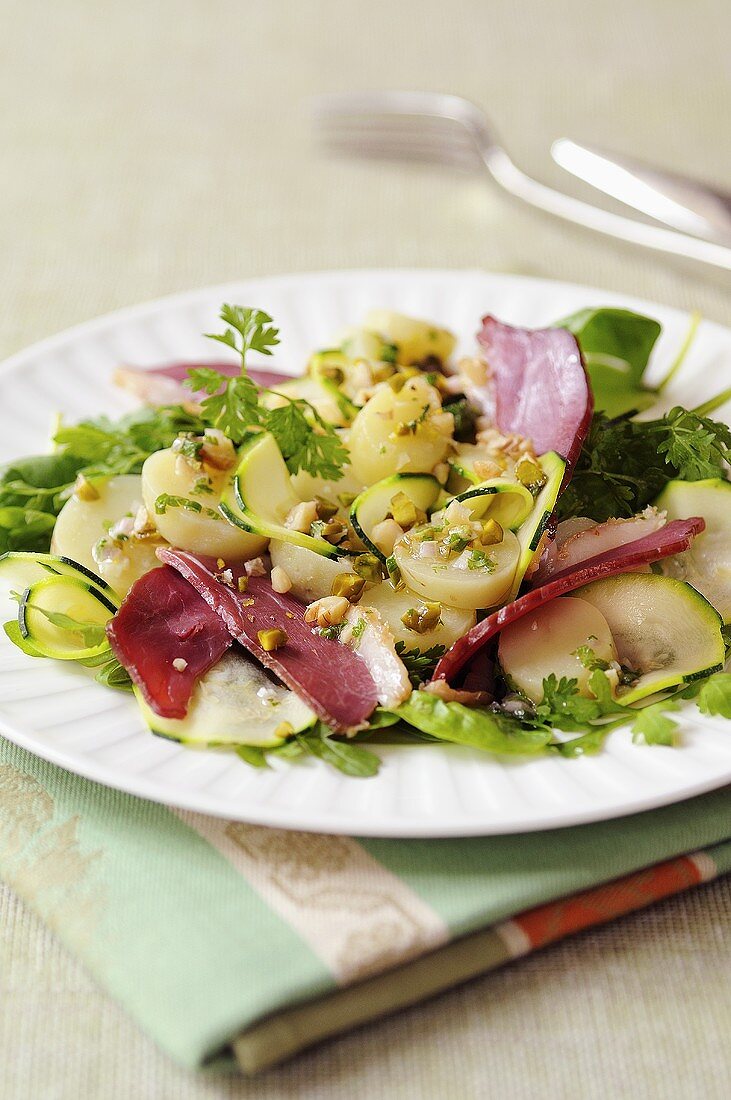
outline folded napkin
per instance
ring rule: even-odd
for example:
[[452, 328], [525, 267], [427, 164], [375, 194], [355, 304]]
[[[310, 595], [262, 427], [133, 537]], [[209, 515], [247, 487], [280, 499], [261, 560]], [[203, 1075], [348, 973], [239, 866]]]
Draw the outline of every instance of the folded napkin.
[[37, 912], [149, 1034], [178, 1061], [190, 1066], [230, 1065], [252, 1074], [319, 1040], [412, 1003], [580, 929], [603, 922], [731, 869], [731, 788], [670, 807], [606, 823], [525, 835], [458, 840], [364, 840], [271, 830], [170, 809], [127, 796], [73, 776], [0, 740], [0, 876]]

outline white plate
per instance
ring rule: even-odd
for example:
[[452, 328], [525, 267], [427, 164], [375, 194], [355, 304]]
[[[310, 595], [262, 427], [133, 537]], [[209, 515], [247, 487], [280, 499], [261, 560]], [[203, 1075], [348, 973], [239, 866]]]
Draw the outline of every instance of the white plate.
[[[674, 802], [731, 781], [731, 723], [701, 717], [692, 704], [682, 713], [683, 747], [635, 747], [626, 731], [613, 732], [603, 753], [582, 759], [544, 758], [523, 762], [504, 761], [455, 746], [384, 747], [381, 774], [371, 779], [349, 779], [316, 761], [276, 763], [271, 771], [254, 770], [231, 755], [197, 752], [157, 738], [144, 729], [132, 699], [94, 684], [84, 673], [58, 662], [29, 660], [3, 637], [0, 643], [0, 729], [13, 742], [73, 772], [141, 797], [214, 815], [273, 826], [356, 835], [444, 837], [539, 830], [614, 817]], [[687, 329], [688, 318], [676, 311], [606, 292], [546, 281], [472, 272], [422, 270], [315, 274], [256, 280], [193, 292], [123, 311], [70, 330], [13, 357], [2, 366], [3, 398], [0, 408], [0, 460], [44, 449], [51, 415], [59, 410], [73, 420], [102, 412], [118, 415], [126, 402], [109, 380], [119, 362], [145, 366], [177, 358], [216, 357], [217, 348], [199, 334], [215, 329], [217, 310], [224, 300], [259, 306], [271, 312], [281, 329], [282, 343], [272, 364], [299, 373], [309, 350], [326, 344], [341, 327], [358, 321], [369, 307], [385, 306], [434, 320], [458, 332], [462, 351], [471, 351], [480, 316], [488, 311], [509, 322], [539, 327], [581, 307], [614, 304], [647, 311], [665, 325], [650, 374], [658, 378], [669, 365]], [[705, 322], [667, 402], [695, 405], [731, 383], [731, 331]]]

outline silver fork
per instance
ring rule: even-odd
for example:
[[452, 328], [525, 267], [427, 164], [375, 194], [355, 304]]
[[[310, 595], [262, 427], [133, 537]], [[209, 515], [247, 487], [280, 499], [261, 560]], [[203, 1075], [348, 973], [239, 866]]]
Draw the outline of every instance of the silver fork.
[[498, 141], [485, 114], [472, 102], [454, 95], [429, 92], [388, 91], [384, 92], [338, 93], [319, 96], [312, 101], [313, 117], [318, 137], [330, 152], [383, 159], [427, 161], [470, 171], [486, 168], [492, 177], [505, 191], [535, 207], [570, 222], [624, 241], [701, 262], [731, 272], [731, 248], [678, 231], [638, 221], [603, 209], [542, 184], [519, 169]]

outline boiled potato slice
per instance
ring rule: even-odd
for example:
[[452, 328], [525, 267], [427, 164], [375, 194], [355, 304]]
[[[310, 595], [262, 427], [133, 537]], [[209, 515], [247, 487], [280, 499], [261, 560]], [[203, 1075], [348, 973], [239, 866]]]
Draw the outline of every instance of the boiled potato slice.
[[[150, 527], [141, 537], [135, 532], [134, 525], [143, 504], [142, 482], [139, 475], [122, 475], [105, 479], [96, 479], [74, 493], [61, 510], [54, 528], [51, 547], [53, 553], [72, 559], [105, 579], [118, 594], [124, 595], [135, 581], [146, 572], [161, 565], [154, 552], [164, 541], [155, 535], [153, 524], [138, 522], [137, 527]], [[123, 537], [115, 537], [115, 528], [121, 525], [130, 530], [117, 533]]]
[[412, 472], [431, 472], [445, 457], [450, 445], [454, 424], [452, 415], [442, 410], [439, 392], [422, 377], [410, 378], [397, 392], [387, 384], [382, 385], [356, 416], [351, 428], [349, 442], [353, 474], [365, 484], [371, 484], [393, 473]]
[[559, 679], [563, 677], [577, 679], [580, 695], [591, 697], [588, 683], [594, 669], [590, 666], [596, 661], [609, 664], [617, 661], [617, 651], [608, 623], [600, 611], [589, 603], [577, 597], [558, 597], [503, 629], [499, 642], [499, 661], [510, 685], [538, 704], [543, 697], [543, 681], [552, 673]]
[[271, 540], [269, 550], [273, 566], [282, 568], [292, 583], [291, 594], [305, 603], [330, 595], [333, 582], [338, 575], [352, 570], [351, 560], [347, 557], [330, 558], [293, 543], [276, 540]]
[[509, 530], [504, 531], [501, 542], [483, 547], [466, 546], [456, 553], [442, 553], [443, 542], [421, 539], [426, 528], [417, 528], [396, 542], [394, 549], [395, 560], [407, 585], [428, 600], [435, 601], [457, 608], [471, 610], [489, 608], [499, 604], [511, 587], [520, 553], [520, 545], [515, 535]]
[[418, 609], [423, 602], [422, 596], [406, 588], [397, 591], [386, 581], [364, 592], [361, 602], [376, 609], [390, 628], [396, 641], [403, 641], [407, 649], [418, 648], [422, 651], [438, 644], [448, 648], [474, 625], [476, 617], [474, 611], [441, 605], [440, 622], [430, 630], [418, 632], [405, 626], [401, 618], [412, 609]]
[[[218, 513], [217, 508], [223, 491], [235, 471], [235, 465], [222, 471], [211, 467], [197, 468], [172, 448], [153, 453], [145, 462], [142, 471], [142, 489], [146, 507], [164, 538], [175, 547], [195, 553], [228, 559], [243, 560], [258, 556], [266, 548], [267, 540], [260, 536], [251, 534], [229, 523]], [[155, 505], [165, 493], [170, 497], [200, 504], [200, 512], [181, 505], [169, 505], [162, 513]], [[207, 491], [201, 491], [202, 484]]]
[[456, 339], [453, 334], [426, 321], [418, 320], [396, 312], [378, 309], [370, 311], [366, 317], [364, 327], [380, 334], [397, 347], [396, 361], [405, 365], [422, 363], [433, 358], [445, 362], [449, 359], [456, 345]]

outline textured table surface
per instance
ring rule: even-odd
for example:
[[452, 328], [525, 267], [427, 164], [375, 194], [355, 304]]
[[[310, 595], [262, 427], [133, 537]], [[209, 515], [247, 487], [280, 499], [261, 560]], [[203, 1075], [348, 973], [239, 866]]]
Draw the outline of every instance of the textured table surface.
[[[304, 0], [161, 0], [112, 6], [88, 0], [0, 0], [0, 149], [0, 251], [3, 261], [0, 355], [109, 309], [181, 289], [258, 274], [357, 266], [479, 267], [554, 277], [639, 294], [731, 324], [729, 283], [565, 228], [506, 200], [479, 180], [426, 169], [323, 162], [312, 151], [303, 119], [303, 97], [326, 89], [400, 86], [456, 91], [484, 104], [520, 164], [557, 181], [546, 155], [551, 138], [568, 133], [728, 184], [731, 89], [728, 61], [731, 9], [724, 0], [615, 0], [596, 9], [580, 0], [450, 0]], [[728, 934], [731, 886], [727, 879], [556, 947], [387, 1021], [345, 1037], [253, 1082], [195, 1077], [174, 1067], [94, 985], [40, 923], [0, 887], [0, 1095], [4, 1100], [90, 1098], [368, 1098], [726, 1097], [729, 1083]]]

